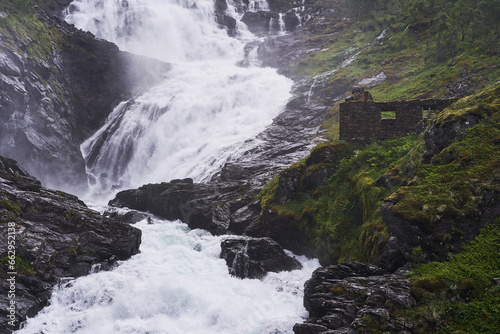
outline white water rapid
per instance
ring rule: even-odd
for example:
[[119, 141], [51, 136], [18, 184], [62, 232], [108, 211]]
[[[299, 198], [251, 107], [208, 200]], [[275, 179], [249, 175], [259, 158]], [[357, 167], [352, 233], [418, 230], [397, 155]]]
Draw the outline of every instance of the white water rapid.
[[[261, 132], [281, 110], [290, 96], [291, 82], [271, 69], [236, 66], [244, 58], [244, 44], [254, 37], [239, 24], [239, 37], [232, 38], [214, 22], [214, 0], [74, 0], [66, 19], [81, 29], [92, 31], [97, 37], [113, 41], [122, 49], [171, 63], [172, 68], [158, 85], [129, 101], [124, 101], [113, 111], [105, 125], [82, 145], [82, 152], [88, 161], [87, 169], [92, 183], [88, 201], [95, 202], [109, 198], [111, 186], [136, 187], [149, 182], [162, 182], [177, 178], [190, 177], [198, 181], [208, 180], [228, 159], [242, 151], [246, 141]], [[302, 270], [269, 274], [262, 280], [231, 277], [224, 260], [219, 258], [222, 237], [215, 237], [202, 230], [190, 230], [185, 224], [154, 219], [153, 225], [143, 221], [135, 225], [143, 231], [141, 252], [111, 270], [64, 282], [54, 291], [49, 305], [34, 318], [30, 319], [17, 334], [97, 334], [279, 334], [292, 333], [293, 324], [303, 321], [308, 314], [302, 305], [303, 285], [318, 265], [317, 260], [299, 259], [303, 266]], [[237, 14], [230, 2], [229, 13]]]
[[122, 263], [112, 271], [97, 273], [62, 284], [54, 293], [49, 305], [36, 317], [29, 320], [26, 327], [16, 334], [48, 333], [53, 334], [147, 334], [279, 334], [292, 333], [293, 325], [308, 314], [302, 306], [302, 286], [317, 266], [317, 261], [300, 258], [305, 268], [290, 272], [270, 273], [262, 280], [239, 279], [230, 276], [224, 260], [219, 258], [221, 240], [225, 237], [215, 237], [202, 230], [189, 230], [183, 223], [156, 221], [151, 225], [144, 221], [136, 224], [144, 233], [141, 253]]

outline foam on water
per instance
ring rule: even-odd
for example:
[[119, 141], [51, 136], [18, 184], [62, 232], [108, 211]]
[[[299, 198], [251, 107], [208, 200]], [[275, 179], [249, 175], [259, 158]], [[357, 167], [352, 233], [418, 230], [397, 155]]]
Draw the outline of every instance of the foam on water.
[[38, 316], [28, 321], [26, 327], [16, 334], [50, 333], [55, 334], [77, 333], [82, 334], [109, 333], [160, 334], [261, 334], [292, 333], [293, 324], [301, 321], [308, 315], [302, 304], [304, 282], [318, 265], [317, 260], [299, 259], [305, 268], [291, 272], [271, 273], [263, 280], [251, 279], [241, 279], [230, 276], [224, 260], [219, 258], [221, 237], [214, 237], [202, 230], [190, 230], [181, 222], [156, 221], [153, 225], [143, 221], [136, 225], [143, 230], [144, 236], [141, 253], [120, 264], [112, 271], [96, 273], [64, 283], [54, 292], [51, 302]]

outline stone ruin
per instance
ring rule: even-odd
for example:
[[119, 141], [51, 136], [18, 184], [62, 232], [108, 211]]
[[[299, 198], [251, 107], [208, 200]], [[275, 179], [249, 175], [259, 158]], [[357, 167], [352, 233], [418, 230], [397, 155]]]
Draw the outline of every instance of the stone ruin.
[[339, 130], [339, 139], [355, 143], [362, 144], [368, 143], [374, 140], [381, 140], [402, 137], [417, 130], [419, 124], [426, 118], [435, 112], [440, 111], [454, 103], [457, 99], [436, 99], [382, 102], [374, 102], [370, 93], [362, 88], [358, 88], [353, 89], [351, 97], [347, 98], [345, 103], [340, 103]]

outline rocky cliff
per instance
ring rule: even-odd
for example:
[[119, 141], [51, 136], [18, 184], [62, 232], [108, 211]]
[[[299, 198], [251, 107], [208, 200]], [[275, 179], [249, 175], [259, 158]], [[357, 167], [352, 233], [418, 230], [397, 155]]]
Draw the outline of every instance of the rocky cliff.
[[[61, 278], [76, 277], [88, 274], [93, 267], [97, 265], [102, 269], [109, 268], [118, 260], [125, 260], [138, 252], [141, 239], [141, 231], [129, 225], [104, 217], [89, 208], [75, 196], [42, 187], [39, 181], [30, 175], [13, 160], [0, 156], [0, 229], [2, 237], [0, 239], [0, 257], [2, 264], [0, 271], [1, 283], [0, 288], [2, 309], [1, 314], [4, 319], [11, 319], [12, 323], [2, 322], [0, 332], [16, 329], [26, 317], [34, 316], [47, 302], [54, 286]], [[13, 313], [6, 307], [13, 304]], [[16, 283], [14, 289], [11, 288], [12, 282]], [[14, 297], [10, 298], [12, 292]]]
[[109, 114], [118, 103], [131, 97], [160, 78], [170, 67], [166, 64], [119, 51], [114, 44], [95, 38], [92, 34], [80, 31], [56, 17], [69, 1], [52, 1], [42, 2], [42, 7], [34, 6], [27, 0], [0, 4], [0, 80], [2, 88], [0, 92], [0, 153], [18, 160], [31, 173], [36, 176], [46, 185], [62, 188], [75, 192], [86, 185], [85, 163], [80, 151], [80, 144], [101, 126]]

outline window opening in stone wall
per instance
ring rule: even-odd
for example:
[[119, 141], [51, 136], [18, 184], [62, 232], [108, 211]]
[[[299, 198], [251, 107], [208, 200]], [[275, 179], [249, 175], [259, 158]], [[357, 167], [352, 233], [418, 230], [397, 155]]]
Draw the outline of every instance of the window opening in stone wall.
[[424, 107], [422, 110], [422, 118], [430, 118], [432, 116], [433, 112], [430, 107], [426, 109]]
[[396, 112], [394, 111], [382, 111], [381, 114], [381, 118], [382, 120], [387, 119], [396, 119]]

